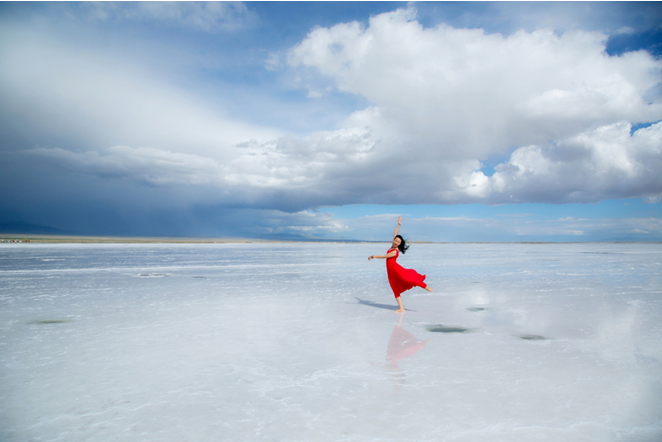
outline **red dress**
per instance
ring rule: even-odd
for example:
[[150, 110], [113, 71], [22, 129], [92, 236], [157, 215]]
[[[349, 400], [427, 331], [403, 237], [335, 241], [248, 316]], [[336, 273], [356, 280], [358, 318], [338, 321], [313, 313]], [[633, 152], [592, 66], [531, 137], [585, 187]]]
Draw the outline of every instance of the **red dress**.
[[414, 287], [415, 286], [426, 288], [427, 286], [424, 281], [426, 276], [418, 273], [414, 270], [404, 268], [398, 264], [396, 260], [399, 255], [398, 249], [389, 249], [388, 254], [393, 250], [397, 253], [395, 256], [386, 259], [386, 266], [389, 283], [393, 291], [396, 298], [400, 297], [401, 293]]

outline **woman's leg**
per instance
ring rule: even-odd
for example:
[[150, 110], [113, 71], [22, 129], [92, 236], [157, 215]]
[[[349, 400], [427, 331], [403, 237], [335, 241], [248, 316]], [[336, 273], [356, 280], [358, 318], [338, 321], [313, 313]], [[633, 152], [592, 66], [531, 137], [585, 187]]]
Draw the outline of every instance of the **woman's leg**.
[[401, 298], [399, 295], [397, 298], [396, 296], [396, 300], [398, 304], [399, 308], [398, 310], [395, 310], [395, 312], [404, 312], [405, 310], [402, 303]]

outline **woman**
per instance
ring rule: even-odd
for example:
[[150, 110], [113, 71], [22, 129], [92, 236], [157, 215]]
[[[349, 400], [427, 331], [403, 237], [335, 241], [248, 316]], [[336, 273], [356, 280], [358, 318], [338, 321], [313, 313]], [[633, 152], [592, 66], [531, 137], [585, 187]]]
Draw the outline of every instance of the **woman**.
[[386, 259], [387, 272], [389, 283], [393, 291], [399, 307], [395, 312], [405, 312], [401, 298], [401, 293], [416, 286], [421, 287], [428, 291], [432, 292], [432, 289], [428, 287], [424, 281], [426, 276], [422, 275], [411, 269], [406, 269], [399, 265], [396, 261], [400, 251], [404, 254], [409, 247], [406, 243], [402, 236], [398, 234], [401, 223], [401, 217], [398, 217], [398, 223], [394, 233], [392, 244], [386, 255], [379, 256], [373, 255], [368, 258], [368, 260], [376, 259]]

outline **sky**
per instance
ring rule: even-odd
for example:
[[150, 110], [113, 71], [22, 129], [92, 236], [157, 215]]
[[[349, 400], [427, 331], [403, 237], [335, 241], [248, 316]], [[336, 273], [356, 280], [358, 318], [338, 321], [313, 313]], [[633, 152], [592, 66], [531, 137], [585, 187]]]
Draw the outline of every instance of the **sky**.
[[403, 217], [402, 234], [410, 241], [470, 242], [477, 241], [662, 241], [662, 3], [654, 2], [204, 2], [0, 2], [0, 230], [46, 231], [82, 235], [224, 237], [389, 241], [399, 215]]

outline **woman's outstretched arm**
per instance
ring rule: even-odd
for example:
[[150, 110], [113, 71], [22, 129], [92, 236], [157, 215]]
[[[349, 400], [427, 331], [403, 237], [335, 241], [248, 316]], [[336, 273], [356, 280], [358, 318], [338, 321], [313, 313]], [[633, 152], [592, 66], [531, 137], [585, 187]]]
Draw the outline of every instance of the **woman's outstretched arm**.
[[368, 260], [377, 259], [385, 259], [390, 258], [396, 255], [396, 251], [394, 250], [385, 255], [373, 255], [369, 257], [368, 256]]

